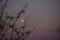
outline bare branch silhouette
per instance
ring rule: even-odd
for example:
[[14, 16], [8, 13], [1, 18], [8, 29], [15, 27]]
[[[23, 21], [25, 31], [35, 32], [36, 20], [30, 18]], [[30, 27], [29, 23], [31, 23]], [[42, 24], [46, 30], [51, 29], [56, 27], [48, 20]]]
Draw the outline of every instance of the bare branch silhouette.
[[[27, 23], [30, 21], [31, 14], [29, 12], [27, 18], [22, 20], [23, 24], [22, 26], [19, 24], [17, 24], [21, 26], [17, 28], [16, 29], [16, 25], [19, 18], [20, 19], [22, 14], [25, 14], [26, 13], [25, 9], [27, 8], [29, 4], [27, 0], [25, 0], [26, 3], [24, 5], [21, 10], [17, 13], [16, 17], [12, 16], [10, 16], [9, 17], [8, 12], [3, 13], [5, 12], [4, 11], [8, 3], [8, 0], [5, 0], [5, 2], [1, 10], [0, 21], [0, 36], [1, 34], [0, 39], [3, 40], [25, 40], [27, 37], [28, 39], [28, 37], [36, 28], [40, 23], [39, 22], [32, 27], [35, 27], [31, 30], [26, 30], [26, 27], [29, 27], [31, 26]], [[7, 32], [11, 27], [12, 30], [10, 35], [10, 39], [9, 39], [6, 37], [5, 37], [7, 33]], [[13, 35], [15, 35], [13, 33], [15, 32], [17, 36], [17, 38], [13, 39]], [[5, 16], [3, 15], [5, 14]], [[0, 0], [0, 1], [1, 1], [2, 0]], [[4, 16], [4, 19], [3, 17]], [[29, 26], [28, 26], [28, 25], [29, 25]]]

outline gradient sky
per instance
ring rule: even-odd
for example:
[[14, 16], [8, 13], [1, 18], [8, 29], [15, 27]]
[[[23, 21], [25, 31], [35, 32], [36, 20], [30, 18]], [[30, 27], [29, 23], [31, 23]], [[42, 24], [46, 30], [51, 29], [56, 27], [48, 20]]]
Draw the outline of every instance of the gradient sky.
[[[40, 22], [40, 25], [36, 27], [38, 28], [31, 34], [27, 40], [57, 40], [55, 39], [59, 40], [58, 37], [59, 39], [58, 34], [59, 33], [53, 31], [56, 30], [56, 27], [57, 29], [60, 22], [60, 13], [59, 15], [60, 11], [59, 13], [60, 8], [59, 10], [60, 5], [59, 0], [28, 0], [29, 5], [27, 9], [26, 10], [26, 14], [22, 16], [24, 17], [21, 18], [26, 18], [30, 12], [31, 16], [29, 22], [27, 22], [31, 25], [31, 29], [37, 22]], [[7, 11], [11, 17], [12, 16], [14, 15], [15, 17], [17, 14], [21, 9], [25, 3], [25, 0], [9, 0], [9, 2], [8, 6], [5, 11]]]

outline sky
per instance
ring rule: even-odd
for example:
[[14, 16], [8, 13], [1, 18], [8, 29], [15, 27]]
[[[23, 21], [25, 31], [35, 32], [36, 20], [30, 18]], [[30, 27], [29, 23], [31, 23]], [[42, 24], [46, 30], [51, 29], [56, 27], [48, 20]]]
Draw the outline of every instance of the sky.
[[[26, 8], [26, 14], [24, 16], [23, 14], [21, 18], [27, 18], [29, 13], [31, 14], [30, 19], [28, 22], [31, 27], [30, 28], [30, 29], [34, 27], [33, 26], [37, 23], [40, 22], [40, 23], [37, 27], [35, 31], [31, 34], [27, 40], [57, 40], [55, 39], [59, 40], [59, 36], [57, 32], [54, 31], [58, 28], [60, 21], [60, 13], [59, 15], [60, 11], [59, 13], [60, 8], [59, 10], [60, 5], [59, 0], [28, 0], [28, 4], [29, 3], [27, 10]], [[14, 16], [15, 17], [20, 10], [21, 10], [25, 3], [25, 0], [9, 0], [9, 2], [7, 8], [6, 7], [5, 12], [8, 12], [10, 16]]]

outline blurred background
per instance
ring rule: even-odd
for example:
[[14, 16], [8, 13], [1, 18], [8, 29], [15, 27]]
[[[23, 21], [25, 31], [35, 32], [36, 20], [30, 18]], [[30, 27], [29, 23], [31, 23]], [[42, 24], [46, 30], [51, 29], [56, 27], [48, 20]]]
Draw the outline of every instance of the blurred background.
[[[25, 11], [27, 12], [23, 15], [22, 13], [21, 18], [22, 19], [24, 19], [28, 18], [28, 15], [31, 14], [29, 21], [26, 23], [28, 23], [30, 27], [26, 29], [32, 30], [32, 27], [33, 29], [35, 24], [40, 22], [41, 23], [37, 26], [35, 27], [37, 27], [29, 36], [26, 40], [60, 40], [60, 0], [27, 0], [29, 4], [28, 5], [28, 6]], [[10, 16], [12, 16], [16, 17], [17, 13], [21, 10], [25, 3], [25, 0], [8, 0], [8, 5], [4, 12], [8, 12], [9, 17]], [[1, 1], [3, 2], [5, 0]], [[18, 22], [19, 24], [19, 21]], [[21, 25], [21, 24], [20, 23], [20, 25]], [[16, 25], [16, 27], [17, 27], [17, 26]]]

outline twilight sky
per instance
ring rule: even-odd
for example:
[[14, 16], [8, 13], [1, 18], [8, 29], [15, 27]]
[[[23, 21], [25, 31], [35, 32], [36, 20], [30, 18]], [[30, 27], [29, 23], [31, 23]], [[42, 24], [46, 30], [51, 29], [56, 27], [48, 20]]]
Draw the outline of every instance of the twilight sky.
[[[28, 22], [31, 26], [30, 30], [34, 25], [35, 24], [38, 22], [40, 22], [40, 25], [38, 25], [36, 30], [31, 34], [27, 40], [57, 40], [55, 39], [59, 40], [58, 37], [59, 39], [58, 33], [53, 30], [56, 30], [58, 28], [60, 21], [60, 13], [59, 15], [60, 11], [59, 13], [60, 8], [59, 10], [60, 5], [59, 0], [28, 0], [28, 4], [29, 3], [27, 10], [26, 8], [26, 14], [21, 16], [23, 17], [21, 18], [27, 18], [27, 17], [30, 12], [31, 15], [30, 20]], [[25, 4], [25, 0], [9, 0], [9, 2], [8, 6], [5, 11], [7, 11], [11, 17], [12, 16], [14, 15], [15, 17], [17, 14], [21, 9], [24, 5]]]

